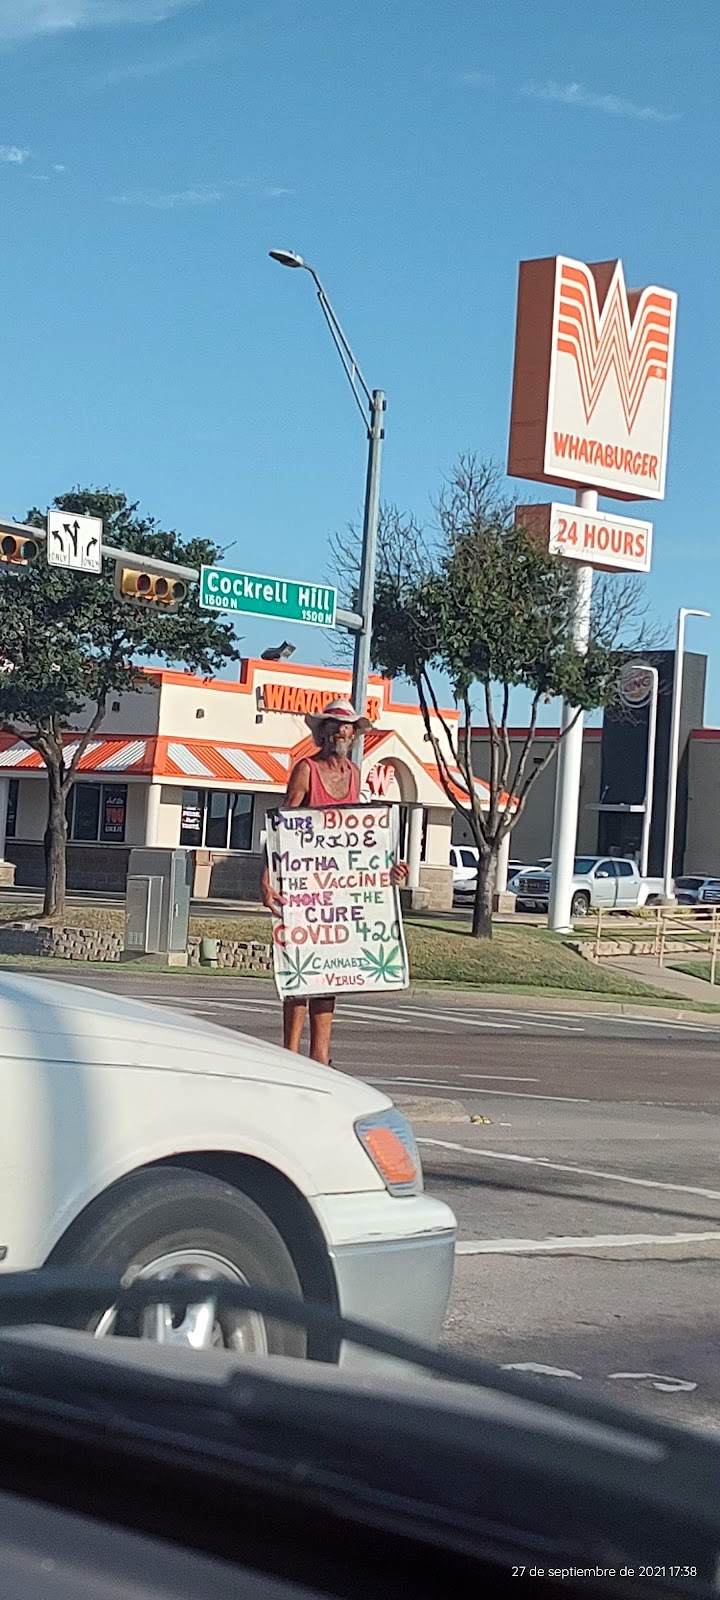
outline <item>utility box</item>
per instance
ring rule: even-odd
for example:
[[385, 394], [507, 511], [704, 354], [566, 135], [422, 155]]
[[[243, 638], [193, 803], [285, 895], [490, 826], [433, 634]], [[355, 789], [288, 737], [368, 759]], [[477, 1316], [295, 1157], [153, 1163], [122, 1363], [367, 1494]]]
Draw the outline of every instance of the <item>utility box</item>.
[[163, 881], [161, 877], [135, 875], [127, 881], [125, 909], [125, 952], [136, 954], [149, 954], [160, 953]]
[[[193, 873], [192, 854], [184, 849], [138, 848], [131, 849], [126, 892], [126, 951], [151, 954], [160, 953], [186, 960]], [[157, 941], [141, 947], [134, 941], [142, 930], [143, 936]], [[159, 897], [158, 930], [155, 934], [155, 908]], [[159, 889], [142, 887], [159, 884]], [[128, 942], [131, 934], [134, 942]]]

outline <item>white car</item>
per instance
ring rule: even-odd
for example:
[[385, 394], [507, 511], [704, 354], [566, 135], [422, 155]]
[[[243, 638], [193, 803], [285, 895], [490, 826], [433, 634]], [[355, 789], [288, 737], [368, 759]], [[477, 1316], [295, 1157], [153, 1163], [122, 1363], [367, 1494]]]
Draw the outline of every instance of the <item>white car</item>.
[[477, 847], [463, 846], [452, 846], [450, 850], [450, 864], [453, 870], [453, 894], [454, 898], [474, 897], [476, 888], [479, 853]]
[[[445, 1204], [424, 1194], [421, 1165], [411, 1125], [384, 1094], [364, 1083], [257, 1040], [120, 996], [53, 981], [0, 973], [0, 1273], [70, 1264], [120, 1276], [221, 1278], [263, 1284], [426, 1341], [438, 1341], [449, 1294], [454, 1260], [455, 1218]], [[98, 1336], [119, 1332], [198, 1347], [221, 1344], [241, 1352], [308, 1354], [304, 1333], [247, 1310], [216, 1319], [209, 1296], [178, 1316], [162, 1305], [128, 1328], [111, 1305], [100, 1305], [91, 1325]], [[338, 1349], [312, 1348], [309, 1353], [337, 1360]]]

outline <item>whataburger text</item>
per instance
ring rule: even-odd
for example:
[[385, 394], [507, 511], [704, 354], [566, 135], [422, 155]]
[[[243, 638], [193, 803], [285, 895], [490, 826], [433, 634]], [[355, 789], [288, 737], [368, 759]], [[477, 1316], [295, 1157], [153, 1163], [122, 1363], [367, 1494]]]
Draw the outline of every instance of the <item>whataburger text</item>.
[[511, 475], [546, 482], [596, 488], [600, 493], [622, 499], [660, 499], [664, 497], [677, 300], [673, 291], [654, 286], [627, 291], [620, 260], [587, 264], [561, 256], [520, 262], [508, 469]]

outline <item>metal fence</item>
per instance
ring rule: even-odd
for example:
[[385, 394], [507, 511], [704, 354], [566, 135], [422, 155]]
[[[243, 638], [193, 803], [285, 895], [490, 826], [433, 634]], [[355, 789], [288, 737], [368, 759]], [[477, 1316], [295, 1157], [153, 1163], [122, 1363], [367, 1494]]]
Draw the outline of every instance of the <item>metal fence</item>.
[[615, 947], [632, 942], [632, 954], [653, 955], [661, 968], [669, 954], [708, 955], [710, 963], [710, 983], [715, 985], [720, 943], [720, 905], [679, 907], [662, 905], [622, 913], [601, 907], [596, 914], [596, 924], [593, 940], [593, 954], [596, 961], [610, 954], [617, 954], [617, 949], [608, 950], [610, 943]]

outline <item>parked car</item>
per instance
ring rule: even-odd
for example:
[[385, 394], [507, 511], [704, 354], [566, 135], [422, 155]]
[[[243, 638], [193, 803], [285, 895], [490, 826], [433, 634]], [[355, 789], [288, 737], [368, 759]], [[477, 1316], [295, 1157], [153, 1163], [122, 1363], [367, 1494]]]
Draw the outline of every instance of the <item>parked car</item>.
[[457, 899], [474, 898], [476, 888], [479, 853], [477, 847], [463, 846], [452, 846], [450, 850], [450, 864], [453, 870], [453, 897]]
[[537, 861], [532, 863], [509, 862], [507, 891], [517, 895], [519, 878], [523, 875], [537, 871], [547, 872], [551, 865], [551, 858], [541, 858]]
[[[620, 910], [661, 903], [663, 896], [663, 881], [658, 878], [641, 878], [636, 862], [620, 858], [593, 856], [579, 856], [575, 858], [572, 888], [571, 914], [574, 919], [586, 916], [590, 910], [599, 908]], [[551, 878], [549, 870], [538, 867], [522, 873], [514, 880], [514, 891], [516, 895], [516, 909], [546, 911], [549, 899]]]
[[[264, 1285], [432, 1342], [439, 1337], [453, 1277], [455, 1220], [448, 1207], [424, 1193], [422, 1167], [411, 1125], [386, 1096], [364, 1082], [252, 1038], [130, 999], [44, 979], [3, 973], [0, 992], [0, 1274], [56, 1265], [166, 1281], [178, 1276]], [[119, 1332], [197, 1347], [221, 1345], [242, 1353], [338, 1356], [337, 1350], [309, 1350], [302, 1330], [247, 1310], [218, 1318], [206, 1289], [179, 1320], [165, 1303], [131, 1327], [119, 1321], [115, 1304], [99, 1304], [91, 1326], [98, 1336]]]
[[677, 878], [674, 885], [676, 899], [679, 905], [689, 905], [716, 904], [720, 903], [720, 878], [700, 875], [691, 875]]

